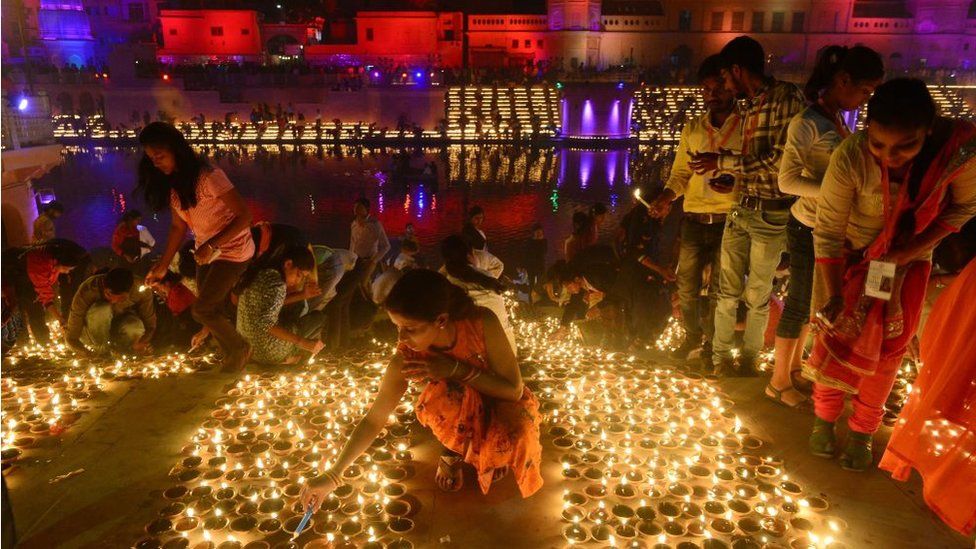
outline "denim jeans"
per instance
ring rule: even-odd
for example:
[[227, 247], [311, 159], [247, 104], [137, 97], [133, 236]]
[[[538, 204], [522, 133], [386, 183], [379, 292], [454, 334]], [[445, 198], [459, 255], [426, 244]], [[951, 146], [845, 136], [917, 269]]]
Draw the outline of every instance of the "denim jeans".
[[768, 211], [755, 211], [737, 205], [733, 207], [726, 223], [721, 249], [721, 268], [718, 299], [716, 304], [713, 352], [718, 360], [730, 360], [734, 339], [737, 310], [740, 298], [748, 308], [742, 353], [744, 357], [756, 357], [762, 349], [769, 312], [769, 303], [774, 275], [786, 245], [786, 227], [790, 214], [788, 209]]
[[136, 341], [144, 335], [145, 327], [142, 321], [134, 312], [126, 311], [118, 315], [114, 314], [110, 303], [106, 301], [98, 301], [91, 306], [86, 313], [85, 324], [80, 339], [83, 344], [91, 349], [97, 354], [105, 353], [111, 348], [122, 350], [129, 350]]
[[809, 320], [810, 315], [815, 258], [814, 255], [812, 229], [803, 224], [791, 215], [787, 227], [787, 240], [790, 259], [790, 274], [788, 284], [788, 291], [782, 315], [776, 329], [776, 336], [784, 338], [795, 338], [799, 337], [801, 329]]
[[[723, 223], [703, 224], [686, 218], [682, 221], [676, 285], [684, 327], [689, 341], [700, 343], [704, 332], [706, 340], [710, 343], [714, 333], [714, 313], [719, 284], [719, 268], [721, 245], [724, 228]], [[708, 263], [712, 265], [707, 301], [703, 302], [701, 292], [703, 270]]]

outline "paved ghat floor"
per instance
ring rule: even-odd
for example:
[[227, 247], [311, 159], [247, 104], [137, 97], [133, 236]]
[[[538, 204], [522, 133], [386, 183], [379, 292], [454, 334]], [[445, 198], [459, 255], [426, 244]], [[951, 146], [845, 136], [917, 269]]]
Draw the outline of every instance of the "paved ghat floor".
[[[145, 529], [166, 503], [161, 491], [175, 484], [169, 475], [185, 454], [180, 452], [212, 411], [225, 390], [243, 376], [206, 372], [110, 384], [88, 413], [59, 437], [49, 437], [5, 474], [23, 548], [82, 547], [101, 548], [130, 547], [147, 537]], [[845, 520], [850, 527], [833, 547], [910, 548], [972, 548], [973, 542], [944, 527], [922, 502], [920, 481], [898, 484], [876, 469], [862, 475], [843, 471], [835, 463], [807, 455], [806, 440], [811, 417], [780, 408], [760, 396], [764, 379], [718, 381], [745, 427], [767, 442], [757, 454], [782, 456], [784, 471], [804, 488], [807, 497], [822, 493], [831, 505], [825, 514]], [[425, 430], [414, 424], [413, 457], [405, 481], [416, 527], [403, 537], [418, 547], [498, 548], [542, 548], [567, 546], [561, 532], [568, 523], [561, 518], [563, 491], [574, 487], [563, 479], [560, 461], [564, 455], [544, 428], [544, 488], [528, 500], [521, 499], [512, 479], [505, 479], [486, 496], [479, 494], [469, 473], [463, 491], [448, 495], [433, 488], [432, 477], [437, 447]], [[296, 547], [282, 544], [288, 537], [283, 531], [266, 546]], [[51, 483], [53, 477], [84, 469], [72, 477]], [[704, 538], [687, 536], [683, 538], [703, 545]], [[651, 547], [656, 537], [644, 538]], [[262, 371], [249, 365], [248, 372]], [[667, 541], [677, 547], [678, 538]]]

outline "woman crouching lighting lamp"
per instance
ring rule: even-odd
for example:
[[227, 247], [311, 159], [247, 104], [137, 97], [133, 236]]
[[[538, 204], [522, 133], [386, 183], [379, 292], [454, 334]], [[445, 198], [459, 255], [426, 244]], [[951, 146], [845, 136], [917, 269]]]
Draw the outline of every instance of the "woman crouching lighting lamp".
[[442, 490], [452, 492], [460, 489], [463, 481], [462, 467], [465, 462], [474, 466], [481, 491], [486, 494], [490, 486], [511, 471], [523, 497], [531, 496], [542, 486], [538, 400], [523, 384], [515, 354], [497, 317], [488, 309], [476, 306], [465, 291], [434, 271], [420, 269], [407, 272], [391, 290], [383, 305], [398, 329], [399, 345], [382, 379], [377, 396], [366, 415], [353, 431], [332, 467], [308, 484], [301, 496], [302, 505], [317, 508], [341, 482], [341, 474], [371, 443], [381, 431], [411, 382], [425, 384], [415, 406], [417, 417], [445, 447], [438, 464], [435, 482]]

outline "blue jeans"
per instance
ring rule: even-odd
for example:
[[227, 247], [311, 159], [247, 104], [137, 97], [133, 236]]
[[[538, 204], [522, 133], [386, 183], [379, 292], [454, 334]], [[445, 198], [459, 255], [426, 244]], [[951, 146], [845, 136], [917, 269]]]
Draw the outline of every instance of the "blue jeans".
[[802, 327], [809, 322], [812, 294], [815, 259], [813, 245], [812, 229], [803, 224], [791, 215], [787, 227], [787, 240], [790, 259], [790, 273], [788, 285], [788, 293], [786, 298], [783, 312], [776, 330], [776, 336], [784, 338], [798, 338]]
[[786, 227], [790, 214], [789, 210], [755, 211], [738, 205], [732, 208], [726, 223], [721, 250], [721, 269], [718, 298], [715, 315], [715, 334], [713, 340], [713, 352], [717, 360], [729, 360], [734, 342], [737, 309], [741, 298], [748, 308], [742, 352], [743, 357], [755, 358], [763, 348], [765, 329], [768, 321], [769, 303], [774, 275], [786, 245]]

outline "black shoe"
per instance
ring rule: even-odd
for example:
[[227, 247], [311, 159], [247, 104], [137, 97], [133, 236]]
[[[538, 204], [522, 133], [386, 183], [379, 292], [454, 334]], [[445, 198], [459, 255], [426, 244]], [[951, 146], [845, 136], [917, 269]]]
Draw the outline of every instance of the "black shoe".
[[689, 354], [700, 347], [702, 343], [694, 338], [686, 338], [684, 342], [670, 353], [670, 357], [675, 360], [686, 360]]
[[699, 358], [701, 366], [701, 372], [705, 374], [713, 373], [715, 367], [711, 345], [709, 343], [705, 343], [702, 348]]
[[736, 371], [734, 361], [731, 357], [726, 358], [721, 358], [716, 361], [713, 360], [714, 364], [712, 373], [716, 376], [720, 377], [732, 375], [735, 375]]
[[747, 356], [743, 356], [739, 358], [739, 363], [736, 374], [736, 377], [757, 377], [759, 373], [756, 367], [756, 362], [754, 357]]

